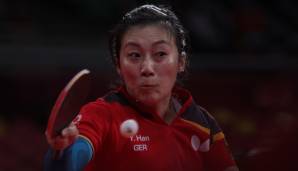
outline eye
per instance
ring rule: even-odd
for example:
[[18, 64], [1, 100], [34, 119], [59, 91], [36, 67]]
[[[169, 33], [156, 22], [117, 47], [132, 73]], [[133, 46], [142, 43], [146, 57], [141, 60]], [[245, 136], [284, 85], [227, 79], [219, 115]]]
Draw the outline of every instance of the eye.
[[155, 53], [155, 55], [154, 55], [157, 60], [161, 60], [165, 58], [167, 55], [167, 53], [163, 51], [158, 51], [160, 52]]
[[141, 57], [140, 53], [136, 52], [130, 52], [129, 54], [128, 52], [128, 57], [131, 59], [135, 60]]
[[156, 55], [160, 57], [166, 56], [168, 54], [166, 52], [160, 51], [161, 52], [157, 52]]

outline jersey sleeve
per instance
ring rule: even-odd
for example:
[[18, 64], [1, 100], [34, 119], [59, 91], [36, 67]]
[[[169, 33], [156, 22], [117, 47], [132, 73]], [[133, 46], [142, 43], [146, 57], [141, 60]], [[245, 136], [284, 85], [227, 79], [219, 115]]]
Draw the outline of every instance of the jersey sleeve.
[[62, 170], [69, 171], [75, 171], [82, 170], [87, 164], [91, 159], [92, 155], [92, 151], [91, 146], [88, 141], [87, 141], [83, 138], [78, 138], [74, 143], [62, 151], [60, 151], [61, 155], [60, 154], [59, 158], [54, 158], [56, 151], [52, 149], [49, 149], [44, 159], [44, 171], [58, 171]]
[[107, 136], [109, 129], [111, 121], [111, 117], [109, 109], [107, 105], [103, 100], [100, 99], [96, 101], [89, 103], [83, 107], [80, 111], [80, 112], [73, 121], [74, 124], [78, 127], [80, 136], [83, 137], [89, 141], [92, 146], [95, 155], [97, 150], [98, 151], [103, 143], [106, 136]]
[[213, 116], [210, 115], [205, 109], [201, 108], [202, 111], [205, 115], [208, 121], [208, 123], [210, 130], [210, 147], [209, 151], [203, 154], [205, 166], [207, 171], [223, 171], [227, 168], [231, 166], [236, 166], [236, 164], [232, 155], [229, 149], [223, 132], [216, 121]]

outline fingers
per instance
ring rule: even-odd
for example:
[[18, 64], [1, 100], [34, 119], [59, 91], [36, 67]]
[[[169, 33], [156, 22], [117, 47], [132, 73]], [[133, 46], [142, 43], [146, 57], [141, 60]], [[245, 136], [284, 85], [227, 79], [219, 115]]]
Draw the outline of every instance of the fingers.
[[65, 137], [58, 136], [58, 138], [57, 136], [53, 142], [54, 144], [53, 143], [53, 148], [56, 150], [62, 150], [66, 148], [70, 145], [69, 139], [67, 138], [63, 138]]
[[61, 135], [64, 137], [71, 137], [75, 136], [74, 137], [78, 136], [79, 132], [77, 128], [74, 124], [71, 124], [71, 125], [64, 129], [62, 131]]
[[51, 137], [47, 132], [45, 133], [47, 140], [47, 141], [52, 148], [56, 150], [62, 150], [66, 148], [70, 145], [75, 141], [79, 134], [79, 132], [76, 126], [72, 124], [62, 130], [61, 135], [59, 135], [55, 137]]

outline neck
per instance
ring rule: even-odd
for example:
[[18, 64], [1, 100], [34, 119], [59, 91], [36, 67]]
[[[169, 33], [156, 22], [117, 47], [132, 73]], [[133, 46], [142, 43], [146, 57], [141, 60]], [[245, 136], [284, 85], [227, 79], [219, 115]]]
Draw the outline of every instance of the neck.
[[[138, 101], [131, 96], [130, 96], [128, 92], [126, 92], [127, 96], [130, 100], [135, 101], [135, 107], [136, 107], [141, 111], [148, 113], [156, 114], [157, 115], [161, 118], [167, 123], [169, 124], [176, 116], [176, 110], [174, 106], [173, 101], [171, 98], [171, 94], [159, 103], [151, 105], [145, 105], [144, 103], [140, 103], [140, 101]], [[126, 91], [128, 90], [123, 90]]]
[[174, 118], [175, 118], [176, 114], [175, 110], [171, 101], [171, 96], [168, 97], [168, 98], [161, 102], [155, 105], [149, 106], [142, 106], [142, 110], [146, 112], [157, 114], [159, 116], [167, 123], [171, 123]]

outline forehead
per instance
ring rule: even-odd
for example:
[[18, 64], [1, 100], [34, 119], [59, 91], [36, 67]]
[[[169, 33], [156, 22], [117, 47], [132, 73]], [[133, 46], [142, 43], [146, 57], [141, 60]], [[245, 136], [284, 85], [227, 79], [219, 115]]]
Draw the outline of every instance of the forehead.
[[150, 44], [158, 42], [159, 43], [164, 43], [172, 46], [176, 46], [175, 44], [175, 40], [171, 32], [166, 26], [160, 25], [136, 25], [138, 26], [133, 26], [128, 29], [124, 34], [121, 41], [121, 45], [134, 44], [141, 44], [139, 45], [146, 44]]

